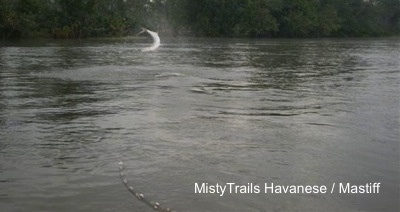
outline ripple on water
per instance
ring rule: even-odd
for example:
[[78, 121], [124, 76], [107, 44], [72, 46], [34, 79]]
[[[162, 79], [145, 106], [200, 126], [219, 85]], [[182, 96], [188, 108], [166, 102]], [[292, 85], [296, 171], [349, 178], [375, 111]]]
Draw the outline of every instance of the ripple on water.
[[[0, 52], [0, 194], [7, 211], [100, 211], [106, 208], [115, 211], [146, 211], [146, 206], [132, 200], [119, 180], [117, 162], [123, 160], [127, 168], [125, 175], [131, 183], [150, 197], [179, 211], [234, 211], [265, 210], [266, 205], [279, 211], [305, 210], [388, 210], [398, 207], [398, 116], [398, 41], [366, 40], [289, 40], [195, 39], [167, 41], [155, 52], [143, 54], [137, 51], [146, 43], [134, 40], [112, 41], [61, 41], [38, 47], [1, 47]], [[279, 184], [328, 184], [339, 180], [361, 184], [372, 180], [387, 185], [386, 192], [375, 197], [319, 196], [229, 195], [221, 197], [193, 194], [193, 182], [225, 183], [234, 182], [239, 184], [273, 182]]]

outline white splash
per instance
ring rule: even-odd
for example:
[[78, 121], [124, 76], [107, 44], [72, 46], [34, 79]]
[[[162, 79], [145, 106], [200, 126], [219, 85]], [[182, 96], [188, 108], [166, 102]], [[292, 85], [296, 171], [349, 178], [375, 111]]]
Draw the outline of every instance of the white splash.
[[144, 48], [140, 51], [144, 52], [153, 51], [157, 49], [160, 45], [160, 39], [157, 32], [154, 32], [149, 30], [145, 28], [142, 28], [142, 30], [138, 35], [144, 32], [145, 32], [149, 33], [153, 40], [153, 42], [151, 46]]

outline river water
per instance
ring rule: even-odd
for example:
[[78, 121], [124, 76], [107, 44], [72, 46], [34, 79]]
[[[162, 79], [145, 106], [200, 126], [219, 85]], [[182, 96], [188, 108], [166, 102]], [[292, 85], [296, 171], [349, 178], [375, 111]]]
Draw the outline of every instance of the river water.
[[[94, 211], [154, 211], [133, 197], [124, 187], [119, 177], [118, 162], [124, 161], [126, 177], [132, 185], [149, 199], [179, 211], [399, 211], [399, 144], [400, 114], [399, 109], [400, 39], [327, 39], [281, 40], [162, 38], [162, 46], [156, 52], [139, 52], [152, 41], [131, 39], [109, 40], [75, 40], [67, 41], [47, 40], [1, 43], [0, 52], [0, 211]], [[201, 194], [195, 192], [195, 183], [250, 185], [260, 186], [260, 193], [252, 193], [248, 190], [241, 193]], [[279, 185], [315, 185], [327, 187], [327, 193], [297, 194], [264, 193], [264, 183]], [[379, 193], [339, 193], [339, 183], [357, 186], [376, 183], [380, 183]], [[336, 186], [331, 194], [333, 182]]]

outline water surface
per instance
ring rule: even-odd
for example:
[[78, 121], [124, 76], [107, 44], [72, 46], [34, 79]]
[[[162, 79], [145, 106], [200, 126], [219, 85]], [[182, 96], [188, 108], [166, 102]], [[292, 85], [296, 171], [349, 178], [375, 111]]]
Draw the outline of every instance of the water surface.
[[[219, 39], [176, 39], [163, 39], [158, 51], [145, 53], [138, 51], [147, 45], [147, 41], [129, 40], [24, 41], [13, 43], [1, 43], [0, 56], [0, 209], [4, 211], [153, 211], [127, 193], [119, 178], [117, 162], [122, 160], [127, 168], [125, 172], [131, 184], [150, 198], [179, 211], [399, 211], [399, 128], [400, 39], [281, 40]], [[194, 194], [194, 184], [203, 182], [214, 183], [258, 184], [271, 183], [283, 185], [330, 185], [334, 183], [351, 183], [356, 185], [381, 182], [380, 194], [260, 194]]]

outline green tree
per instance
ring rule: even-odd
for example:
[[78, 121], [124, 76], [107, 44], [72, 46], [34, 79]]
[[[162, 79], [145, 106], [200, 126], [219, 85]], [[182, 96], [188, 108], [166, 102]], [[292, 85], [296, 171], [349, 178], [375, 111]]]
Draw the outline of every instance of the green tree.
[[278, 36], [291, 37], [306, 37], [312, 35], [312, 33], [318, 25], [318, 14], [317, 16], [318, 0], [283, 0], [282, 3], [283, 6], [279, 8], [279, 10], [274, 12], [280, 24]]
[[338, 36], [375, 36], [395, 34], [400, 34], [400, 0], [353, 0], [349, 1], [337, 0], [0, 0], [0, 36], [4, 38], [11, 38], [52, 35], [57, 38], [73, 38], [107, 36], [122, 36], [130, 34], [132, 30], [137, 32], [139, 27], [144, 26], [158, 31], [188, 34], [204, 36], [271, 37], [315, 37]]
[[381, 23], [385, 29], [387, 33], [395, 33], [399, 34], [400, 32], [400, 1], [398, 0], [381, 0], [379, 1], [375, 1], [375, 5], [376, 3], [379, 8], [380, 6], [380, 11]]
[[333, 5], [329, 4], [321, 4], [323, 5], [319, 5], [319, 12], [317, 16], [317, 26], [313, 32], [313, 35], [319, 37], [330, 36], [337, 32], [340, 28], [340, 18], [339, 18], [336, 10]]
[[278, 28], [278, 24], [276, 18], [271, 15], [269, 7], [269, 1], [265, 0], [253, 0], [251, 1], [247, 1], [241, 13], [240, 18], [241, 16], [239, 23], [235, 27], [235, 35], [242, 36], [260, 37], [271, 36], [277, 32]]

